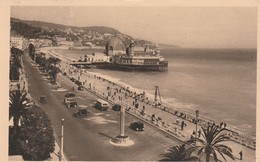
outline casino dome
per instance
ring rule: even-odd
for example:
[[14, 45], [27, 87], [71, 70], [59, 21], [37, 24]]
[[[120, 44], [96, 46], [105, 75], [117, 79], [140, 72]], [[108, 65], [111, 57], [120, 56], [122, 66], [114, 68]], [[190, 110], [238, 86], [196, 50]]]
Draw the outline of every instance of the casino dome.
[[125, 46], [123, 42], [119, 37], [115, 36], [111, 38], [111, 40], [110, 38], [106, 44], [106, 50], [108, 54], [109, 52], [110, 51], [125, 51]]

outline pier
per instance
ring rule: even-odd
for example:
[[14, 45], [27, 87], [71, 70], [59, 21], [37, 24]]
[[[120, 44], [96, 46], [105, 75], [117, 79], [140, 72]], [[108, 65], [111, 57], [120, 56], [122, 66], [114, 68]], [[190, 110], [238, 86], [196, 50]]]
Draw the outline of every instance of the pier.
[[70, 62], [69, 64], [74, 66], [77, 67], [90, 68], [107, 69], [117, 70], [130, 71], [162, 71], [160, 72], [168, 71], [168, 62], [166, 61], [162, 61], [164, 62], [160, 62], [160, 64], [119, 64], [107, 62]]

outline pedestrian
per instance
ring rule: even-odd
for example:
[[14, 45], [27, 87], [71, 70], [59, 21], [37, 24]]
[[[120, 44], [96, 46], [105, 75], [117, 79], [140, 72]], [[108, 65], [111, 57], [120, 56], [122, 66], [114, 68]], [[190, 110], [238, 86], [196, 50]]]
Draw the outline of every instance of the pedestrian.
[[220, 123], [220, 128], [222, 128], [223, 124], [223, 122]]
[[176, 119], [176, 124], [179, 125], [179, 118]]
[[242, 149], [239, 153], [240, 157], [240, 161], [241, 159], [242, 161], [243, 155]]
[[192, 141], [194, 139], [194, 135], [191, 135], [190, 138]]
[[201, 134], [201, 130], [199, 130], [198, 133], [198, 138], [200, 138]]

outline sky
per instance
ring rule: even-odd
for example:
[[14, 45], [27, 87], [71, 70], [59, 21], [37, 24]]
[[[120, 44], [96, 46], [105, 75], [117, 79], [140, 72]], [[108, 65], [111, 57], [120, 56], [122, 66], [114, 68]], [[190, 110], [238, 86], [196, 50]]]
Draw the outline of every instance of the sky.
[[254, 7], [183, 7], [151, 6], [83, 6], [85, 7], [77, 6], [72, 7], [66, 6], [11, 6], [11, 17], [18, 18], [24, 20], [36, 20], [68, 25], [77, 26], [108, 26], [116, 29], [135, 38], [139, 38], [161, 43], [176, 45], [181, 47], [194, 48], [256, 48], [257, 44], [257, 9]]

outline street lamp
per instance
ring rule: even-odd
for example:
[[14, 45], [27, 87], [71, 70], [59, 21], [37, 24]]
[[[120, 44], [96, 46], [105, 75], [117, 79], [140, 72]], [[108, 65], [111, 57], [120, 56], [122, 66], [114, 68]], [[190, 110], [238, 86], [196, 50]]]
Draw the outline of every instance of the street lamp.
[[195, 111], [196, 117], [196, 129], [195, 140], [196, 138], [195, 143], [195, 147], [197, 144], [197, 128], [198, 122], [199, 110], [197, 110]]
[[34, 51], [34, 61], [36, 64], [36, 53]]
[[62, 75], [60, 71], [59, 76], [59, 87], [63, 87], [61, 85], [62, 81], [62, 77], [61, 79]]
[[62, 118], [61, 121], [61, 143], [59, 155], [59, 161], [61, 161], [63, 156], [63, 133], [64, 129], [63, 131], [64, 127], [63, 129], [64, 125], [64, 118]]

